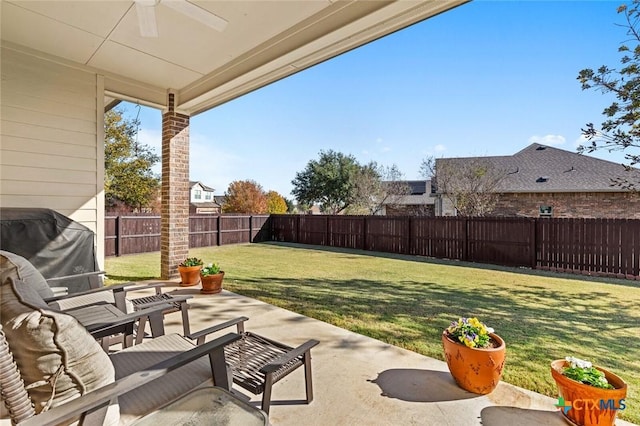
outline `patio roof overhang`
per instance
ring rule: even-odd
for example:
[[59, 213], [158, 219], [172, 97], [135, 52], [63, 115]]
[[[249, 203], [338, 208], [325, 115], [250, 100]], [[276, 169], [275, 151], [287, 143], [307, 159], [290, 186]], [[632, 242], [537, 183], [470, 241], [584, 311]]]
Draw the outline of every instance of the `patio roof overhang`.
[[195, 5], [224, 19], [228, 23], [221, 32], [162, 4], [168, 0], [153, 1], [158, 33], [158, 37], [141, 37], [135, 1], [35, 1], [1, 0], [1, 32], [3, 45], [32, 51], [58, 60], [91, 68], [104, 76], [105, 107], [113, 105], [115, 99], [122, 99], [160, 108], [166, 108], [168, 90], [177, 98], [176, 111], [190, 115], [202, 112], [376, 39], [460, 5], [469, 0], [342, 1], [338, 0], [267, 1], [189, 1]]

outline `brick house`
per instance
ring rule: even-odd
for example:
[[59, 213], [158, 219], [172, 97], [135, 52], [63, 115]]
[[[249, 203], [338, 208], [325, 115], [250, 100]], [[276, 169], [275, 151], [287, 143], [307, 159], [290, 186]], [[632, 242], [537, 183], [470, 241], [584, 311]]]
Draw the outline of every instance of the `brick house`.
[[[436, 159], [436, 168], [447, 163], [460, 165], [464, 162], [481, 160], [488, 163], [505, 174], [495, 191], [500, 193], [498, 199], [491, 215], [500, 216], [550, 217], [613, 218], [640, 218], [640, 194], [613, 185], [613, 180], [621, 178], [640, 182], [640, 170], [625, 171], [623, 165], [556, 148], [534, 143], [513, 155], [509, 156], [454, 158]], [[436, 194], [436, 216], [449, 216], [457, 214], [450, 201], [442, 194]]]
[[408, 187], [408, 194], [396, 197], [392, 197], [383, 204], [380, 214], [390, 216], [426, 216], [431, 217], [435, 216], [435, 212], [434, 207], [435, 203], [435, 199], [431, 194], [431, 180], [410, 180], [405, 182]]

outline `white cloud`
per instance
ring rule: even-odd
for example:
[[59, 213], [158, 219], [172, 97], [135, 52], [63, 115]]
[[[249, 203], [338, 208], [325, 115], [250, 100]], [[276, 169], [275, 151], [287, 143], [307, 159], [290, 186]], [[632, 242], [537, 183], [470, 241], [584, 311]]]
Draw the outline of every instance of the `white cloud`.
[[157, 129], [145, 128], [140, 128], [138, 132], [137, 138], [139, 143], [150, 146], [159, 154], [161, 153], [162, 138], [161, 131]]
[[[142, 128], [142, 127], [138, 129], [137, 140], [141, 145], [145, 145], [151, 147], [156, 155], [158, 155], [161, 159], [162, 152], [162, 144], [161, 131], [156, 129], [148, 128]], [[156, 175], [161, 175], [161, 160], [151, 169]]]
[[[389, 146], [386, 146], [382, 145], [384, 141], [385, 140], [381, 137], [377, 137], [375, 141], [375, 142], [377, 146], [372, 150], [382, 153], [390, 152], [393, 149]], [[369, 150], [365, 151], [365, 154], [369, 154]]]
[[537, 143], [550, 146], [561, 145], [565, 143], [566, 141], [565, 137], [560, 135], [550, 135], [540, 136], [534, 135], [529, 138], [529, 143]]
[[437, 145], [427, 147], [427, 148], [422, 150], [420, 154], [427, 156], [435, 156], [444, 152], [448, 149], [447, 148], [446, 146], [442, 144], [435, 144]]
[[584, 135], [580, 135], [574, 142], [574, 147], [576, 147], [577, 149], [578, 146], [588, 144], [588, 141], [586, 136]]

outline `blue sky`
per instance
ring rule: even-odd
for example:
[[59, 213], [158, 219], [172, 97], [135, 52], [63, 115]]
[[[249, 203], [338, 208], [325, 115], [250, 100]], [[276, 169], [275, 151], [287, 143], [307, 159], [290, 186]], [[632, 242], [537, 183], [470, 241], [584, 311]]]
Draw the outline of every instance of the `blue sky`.
[[[590, 121], [598, 125], [603, 121], [602, 111], [614, 98], [593, 90], [583, 92], [576, 78], [581, 69], [607, 65], [617, 69], [621, 55], [616, 50], [627, 38], [623, 15], [616, 13], [618, 1], [479, 1], [469, 3], [306, 70], [233, 101], [191, 118], [190, 177], [214, 188], [221, 195], [233, 180], [256, 180], [266, 190], [274, 190], [291, 199], [291, 179], [323, 150], [334, 150], [355, 156], [360, 163], [375, 161], [385, 166], [397, 165], [406, 179], [420, 179], [419, 169], [422, 159], [430, 156], [441, 157], [511, 155], [535, 141], [575, 152], [582, 127]], [[139, 140], [160, 152], [161, 116], [159, 111], [144, 107], [140, 111], [141, 124]], [[604, 152], [593, 155], [621, 163], [622, 155]], [[127, 115], [134, 118], [138, 112], [134, 104], [123, 104]]]

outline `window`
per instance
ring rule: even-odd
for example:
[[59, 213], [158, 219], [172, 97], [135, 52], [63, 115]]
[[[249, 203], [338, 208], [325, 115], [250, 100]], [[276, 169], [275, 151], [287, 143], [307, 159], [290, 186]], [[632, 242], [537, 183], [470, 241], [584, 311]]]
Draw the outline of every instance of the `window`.
[[194, 193], [194, 199], [199, 200], [202, 198], [202, 191], [200, 190], [195, 190]]
[[542, 205], [539, 208], [539, 213], [541, 217], [548, 217], [552, 216], [552, 206], [548, 206]]
[[205, 192], [205, 200], [211, 200], [212, 197], [210, 192]]

